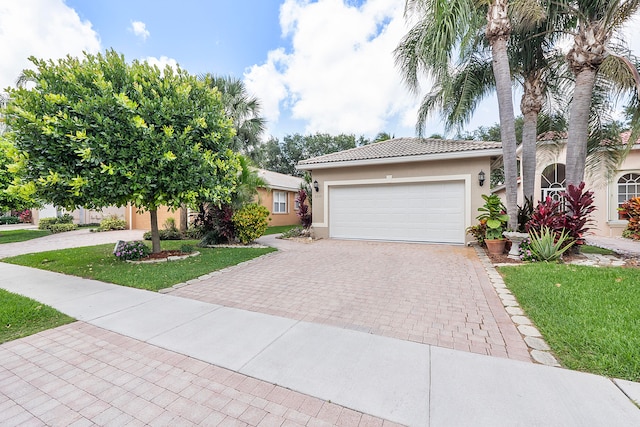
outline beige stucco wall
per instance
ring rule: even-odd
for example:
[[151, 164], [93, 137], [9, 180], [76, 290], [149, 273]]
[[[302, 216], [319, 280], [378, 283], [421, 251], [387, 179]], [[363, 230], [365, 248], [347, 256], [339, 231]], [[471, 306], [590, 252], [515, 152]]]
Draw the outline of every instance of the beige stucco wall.
[[[594, 203], [597, 208], [592, 215], [593, 221], [590, 232], [597, 236], [614, 237], [621, 236], [622, 232], [626, 227], [627, 221], [618, 219], [617, 209], [617, 181], [623, 175], [629, 173], [640, 173], [640, 149], [632, 150], [618, 170], [609, 181], [604, 170], [587, 171], [585, 177], [586, 189], [594, 191]], [[548, 166], [554, 163], [565, 163], [566, 153], [564, 148], [554, 151], [546, 151], [543, 147], [538, 153], [538, 158], [535, 188], [536, 204], [542, 198], [541, 179], [542, 172]], [[518, 203], [522, 204], [522, 189], [519, 184], [518, 195]], [[498, 191], [499, 196], [504, 199], [504, 191]]]
[[[270, 213], [270, 219], [269, 226], [297, 225], [300, 224], [300, 220], [297, 215], [297, 211], [295, 208], [295, 202], [296, 192], [275, 189], [267, 191], [266, 189], [260, 188], [258, 190], [258, 197], [256, 201], [266, 207]], [[287, 213], [273, 213], [273, 195], [274, 191], [285, 191], [287, 195]]]
[[[348, 185], [348, 181], [359, 181], [355, 184], [367, 183], [376, 184], [407, 182], [413, 180], [418, 181], [441, 180], [464, 180], [469, 183], [470, 192], [468, 207], [465, 201], [465, 228], [475, 223], [475, 218], [478, 214], [477, 209], [485, 203], [481, 196], [489, 193], [489, 180], [490, 160], [487, 156], [480, 158], [468, 158], [452, 160], [438, 160], [392, 164], [361, 166], [354, 166], [312, 170], [312, 179], [318, 181], [319, 191], [313, 191], [313, 231], [316, 237], [321, 238], [329, 237], [328, 195], [333, 185]], [[478, 174], [481, 170], [485, 172], [487, 180], [482, 188], [478, 185]], [[467, 235], [467, 242], [472, 241], [471, 237]]]

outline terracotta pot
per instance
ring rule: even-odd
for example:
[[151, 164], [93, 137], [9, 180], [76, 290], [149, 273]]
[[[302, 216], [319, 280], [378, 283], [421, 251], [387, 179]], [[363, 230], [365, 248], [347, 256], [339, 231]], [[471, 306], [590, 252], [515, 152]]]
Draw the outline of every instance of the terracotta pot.
[[495, 255], [499, 255], [503, 253], [505, 248], [506, 243], [506, 239], [485, 239], [485, 243], [487, 247], [487, 249], [489, 253]]

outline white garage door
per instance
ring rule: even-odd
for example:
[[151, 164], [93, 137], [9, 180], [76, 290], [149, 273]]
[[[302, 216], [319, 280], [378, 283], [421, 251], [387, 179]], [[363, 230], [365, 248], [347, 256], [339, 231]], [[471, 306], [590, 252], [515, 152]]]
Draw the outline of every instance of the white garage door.
[[345, 186], [331, 187], [329, 191], [329, 217], [330, 237], [334, 238], [449, 243], [464, 243], [465, 235], [464, 229], [465, 187], [462, 181], [446, 182]]

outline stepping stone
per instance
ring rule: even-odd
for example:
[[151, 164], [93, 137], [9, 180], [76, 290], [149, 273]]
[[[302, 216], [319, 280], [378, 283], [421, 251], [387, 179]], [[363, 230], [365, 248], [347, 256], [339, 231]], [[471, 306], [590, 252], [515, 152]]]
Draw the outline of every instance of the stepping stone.
[[523, 316], [524, 314], [523, 310], [519, 307], [506, 307], [506, 309], [507, 313], [513, 316]]
[[547, 352], [536, 350], [531, 350], [531, 356], [535, 361], [544, 365], [551, 366], [560, 367], [560, 365], [553, 355]]
[[540, 338], [530, 336], [526, 336], [524, 339], [525, 343], [531, 348], [535, 350], [545, 351], [549, 351], [551, 349], [550, 348], [544, 340]]
[[526, 336], [537, 337], [542, 337], [542, 336], [538, 330], [534, 327], [530, 325], [519, 325], [517, 328], [520, 332], [521, 333]]
[[520, 325], [530, 325], [532, 324], [530, 320], [527, 317], [523, 316], [512, 316], [512, 321], [517, 324]]

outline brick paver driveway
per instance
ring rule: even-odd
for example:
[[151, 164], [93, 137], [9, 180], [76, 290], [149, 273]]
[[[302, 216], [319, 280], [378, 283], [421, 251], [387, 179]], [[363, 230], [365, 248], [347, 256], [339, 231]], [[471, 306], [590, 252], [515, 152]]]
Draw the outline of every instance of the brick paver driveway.
[[501, 304], [474, 249], [460, 246], [354, 241], [322, 240], [309, 243], [279, 240], [268, 236], [262, 242], [278, 247], [281, 251], [215, 274], [212, 278], [170, 291], [175, 295], [238, 308], [312, 322], [323, 323], [433, 345], [489, 355], [531, 361], [526, 345]]

